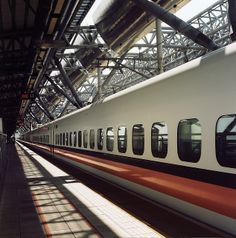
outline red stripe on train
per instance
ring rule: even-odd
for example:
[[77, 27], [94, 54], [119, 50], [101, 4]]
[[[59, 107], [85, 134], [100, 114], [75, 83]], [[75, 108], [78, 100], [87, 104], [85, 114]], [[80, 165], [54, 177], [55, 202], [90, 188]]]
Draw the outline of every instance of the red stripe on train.
[[217, 185], [207, 183], [177, 176], [168, 174], [134, 166], [106, 160], [91, 156], [79, 154], [75, 152], [72, 152], [61, 149], [55, 149], [55, 154], [62, 155], [73, 160], [93, 167], [112, 174], [113, 175], [126, 179], [130, 181], [177, 198], [202, 207], [236, 219], [236, 189], [229, 188]]

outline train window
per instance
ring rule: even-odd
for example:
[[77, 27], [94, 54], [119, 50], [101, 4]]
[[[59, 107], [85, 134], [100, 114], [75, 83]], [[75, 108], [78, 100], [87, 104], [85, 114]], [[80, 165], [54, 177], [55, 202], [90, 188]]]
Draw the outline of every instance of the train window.
[[66, 132], [66, 145], [67, 147], [69, 143], [68, 138], [69, 140], [68, 132]]
[[70, 132], [69, 137], [69, 145], [72, 146], [72, 132]]
[[234, 115], [225, 115], [219, 118], [217, 122], [216, 129], [216, 156], [219, 163], [219, 164], [223, 166], [236, 168], [236, 159], [235, 161], [236, 155], [236, 114], [232, 114]]
[[106, 146], [108, 151], [113, 151], [114, 143], [114, 131], [112, 127], [108, 127], [110, 128], [107, 128], [106, 139], [106, 144], [107, 144]]
[[65, 133], [63, 133], [63, 145], [65, 145]]
[[83, 144], [84, 148], [87, 148], [88, 144], [88, 132], [89, 131], [85, 130], [83, 132]]
[[102, 150], [103, 148], [103, 129], [101, 128], [97, 130], [97, 146], [99, 150]]
[[119, 126], [118, 129], [118, 151], [122, 153], [125, 153], [127, 149], [127, 128], [123, 126]]
[[132, 143], [133, 153], [138, 155], [142, 155], [144, 152], [144, 128], [143, 124], [137, 124], [133, 126], [132, 135]]
[[60, 133], [60, 145], [62, 145], [62, 133]]
[[76, 130], [73, 135], [74, 141], [74, 147], [76, 147], [77, 143], [77, 135]]
[[163, 158], [164, 158], [167, 156], [168, 144], [168, 137], [167, 124], [164, 122], [155, 122], [157, 123], [153, 123], [151, 131], [151, 147], [152, 153], [154, 157]]
[[201, 154], [201, 126], [198, 120], [199, 119], [194, 118], [193, 119], [189, 119], [181, 120], [178, 125], [178, 155], [180, 159], [180, 160], [185, 161], [191, 162], [195, 162], [199, 161]]
[[93, 149], [94, 149], [95, 143], [95, 134], [94, 129], [91, 129], [90, 132], [90, 148]]
[[78, 147], [81, 147], [82, 145], [82, 132], [80, 131], [78, 131]]

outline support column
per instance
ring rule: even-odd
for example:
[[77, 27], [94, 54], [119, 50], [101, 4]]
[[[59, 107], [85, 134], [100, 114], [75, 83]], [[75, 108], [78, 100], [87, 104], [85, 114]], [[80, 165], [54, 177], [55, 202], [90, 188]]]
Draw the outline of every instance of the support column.
[[78, 97], [78, 96], [75, 89], [74, 88], [71, 82], [71, 81], [66, 73], [59, 60], [55, 57], [54, 59], [57, 67], [58, 67], [59, 70], [61, 74], [63, 79], [63, 84], [64, 82], [65, 86], [68, 86], [72, 93], [73, 97], [74, 97], [77, 104], [78, 104], [78, 108], [81, 108], [83, 106], [82, 103]]
[[157, 52], [157, 57], [158, 69], [158, 73], [160, 74], [164, 72], [163, 67], [163, 53], [162, 40], [163, 42], [162, 36], [162, 32], [161, 25], [162, 21], [160, 19], [156, 19], [156, 36]]
[[53, 81], [53, 79], [52, 79], [48, 76], [45, 77], [48, 79], [48, 80], [53, 86], [57, 92], [57, 93], [61, 94], [66, 98], [75, 106], [78, 108], [80, 108], [76, 102], [68, 95], [66, 93], [62, 88]]
[[63, 115], [69, 104], [68, 100], [66, 103], [66, 104], [60, 114], [59, 117], [63, 116]]
[[98, 100], [102, 99], [101, 98], [102, 93], [101, 84], [101, 67], [100, 69], [99, 64], [97, 70], [97, 74], [98, 78], [97, 76], [98, 80]]
[[197, 29], [196, 29], [189, 24], [177, 17], [173, 14], [164, 9], [158, 5], [158, 4], [148, 0], [132, 0], [135, 4], [145, 11], [150, 13], [170, 26], [174, 29], [192, 40], [196, 43], [210, 50], [215, 50], [219, 48], [210, 38], [201, 32]]
[[40, 124], [42, 123], [39, 121], [39, 120], [34, 114], [30, 108], [29, 106], [29, 113], [32, 117], [33, 118], [34, 118], [37, 123]]
[[232, 40], [232, 41], [236, 41], [236, 0], [228, 0], [229, 7], [228, 12], [229, 19], [232, 27], [232, 34], [230, 35]]
[[44, 112], [44, 113], [50, 120], [54, 120], [54, 118], [48, 110], [47, 108], [42, 101], [39, 95], [37, 95], [37, 97], [39, 101], [39, 103], [35, 100], [36, 105], [38, 106], [40, 110]]
[[3, 133], [3, 125], [2, 118], [0, 118], [0, 133]]

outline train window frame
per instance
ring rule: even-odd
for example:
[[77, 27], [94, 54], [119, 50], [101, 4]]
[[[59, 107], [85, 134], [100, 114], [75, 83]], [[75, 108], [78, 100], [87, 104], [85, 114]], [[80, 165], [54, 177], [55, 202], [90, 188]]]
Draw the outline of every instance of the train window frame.
[[89, 135], [89, 139], [90, 149], [94, 149], [95, 147], [95, 130], [94, 129], [90, 129]]
[[[141, 123], [137, 124], [134, 124], [132, 128], [132, 149], [134, 154], [137, 155], [143, 155], [145, 150], [145, 129], [143, 124]], [[137, 127], [142, 128], [142, 132], [141, 139], [137, 137], [137, 136], [136, 132], [137, 134], [136, 128], [139, 128]]]
[[63, 132], [63, 144], [65, 147], [65, 132]]
[[65, 141], [66, 139], [65, 143], [66, 141], [66, 146], [70, 145], [69, 144], [69, 137], [68, 132], [66, 132], [66, 136]]
[[77, 133], [78, 132], [74, 131], [73, 136], [74, 139], [73, 140], [74, 143], [73, 144], [75, 148], [77, 145]]
[[167, 157], [168, 151], [168, 127], [166, 122], [165, 121], [161, 121], [159, 122], [155, 122], [152, 124], [151, 131], [151, 148], [152, 154], [155, 158], [159, 158], [163, 159]]
[[[196, 163], [200, 160], [201, 156], [202, 140], [202, 128], [200, 122], [197, 118], [189, 118], [191, 119], [186, 119], [180, 120], [178, 124], [177, 135], [177, 147], [178, 155], [181, 161], [191, 162], [192, 163]], [[194, 140], [193, 140], [192, 136], [196, 137], [199, 136], [199, 133], [192, 133], [192, 129], [193, 128], [188, 127], [193, 125], [198, 125], [200, 128], [200, 139]], [[187, 134], [188, 132], [184, 135], [181, 133], [185, 133], [188, 129], [189, 132], [191, 129], [191, 134]], [[185, 124], [185, 128], [183, 130], [184, 122]], [[190, 139], [186, 138], [188, 137], [192, 137]], [[191, 124], [186, 124], [186, 123], [193, 123]], [[199, 142], [195, 141], [200, 141], [200, 144]]]
[[[117, 133], [117, 141], [118, 151], [121, 153], [126, 153], [127, 149], [127, 127], [125, 126], [118, 126]], [[120, 131], [125, 131], [125, 133], [120, 133]]]
[[83, 147], [86, 148], [88, 147], [88, 132], [89, 131], [85, 130], [83, 132]]
[[[221, 116], [217, 119], [217, 120], [215, 128], [215, 150], [216, 158], [218, 162], [221, 166], [233, 168], [236, 168], [236, 160], [231, 158], [234, 157], [235, 159], [236, 154], [236, 150], [233, 155], [232, 157], [232, 148], [235, 147], [236, 141], [233, 137], [234, 135], [236, 138], [236, 125], [234, 125], [234, 123], [236, 124], [236, 114], [226, 114]], [[229, 123], [226, 127], [227, 119], [231, 117], [234, 117], [232, 121], [227, 120]], [[224, 123], [225, 125], [219, 125], [221, 124], [223, 119], [225, 119]], [[225, 126], [224, 131], [220, 132], [224, 126]], [[233, 138], [233, 143], [232, 141]]]
[[97, 129], [97, 146], [98, 150], [103, 150], [104, 138], [104, 132], [102, 128], [98, 128], [100, 129]]
[[70, 132], [69, 135], [69, 146], [72, 146], [73, 142], [72, 144], [72, 132]]
[[60, 133], [60, 145], [62, 145], [62, 133]]
[[78, 147], [82, 147], [82, 132], [80, 129], [78, 132]]
[[[106, 147], [107, 151], [113, 151], [114, 149], [114, 128], [112, 127], [108, 127], [106, 131]], [[112, 134], [109, 133], [112, 132]]]

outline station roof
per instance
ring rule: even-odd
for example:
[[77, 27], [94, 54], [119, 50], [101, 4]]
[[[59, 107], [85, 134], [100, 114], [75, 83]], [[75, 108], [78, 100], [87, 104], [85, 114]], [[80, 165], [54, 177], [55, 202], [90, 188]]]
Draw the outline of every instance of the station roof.
[[[62, 41], [55, 43], [55, 40], [62, 40], [65, 42], [71, 39], [65, 39], [63, 32], [67, 28], [73, 24], [78, 26], [84, 18], [86, 14], [96, 0], [80, 0], [82, 1], [72, 0], [7, 0], [0, 2], [0, 81], [1, 85], [0, 90], [0, 116], [3, 120], [5, 133], [12, 134], [16, 128], [16, 123], [23, 123], [23, 116], [30, 100], [34, 100], [35, 96], [36, 86], [38, 87], [42, 78], [39, 74], [43, 67], [47, 67], [50, 62], [49, 56], [55, 55], [54, 47], [58, 49]], [[159, 3], [164, 5], [174, 1], [163, 0]], [[116, 14], [113, 8], [112, 15]], [[131, 1], [125, 1], [130, 3], [134, 5]], [[179, 0], [173, 2], [183, 2]], [[116, 45], [120, 42], [116, 40]]]
[[[145, 34], [152, 29], [156, 18], [149, 12], [144, 10], [133, 0], [124, 1], [114, 0], [105, 1], [109, 5], [104, 12], [98, 13], [98, 9], [94, 14], [102, 14], [98, 16], [94, 26], [89, 26], [84, 28], [80, 25], [96, 0], [7, 0], [0, 2], [0, 79], [1, 86], [0, 91], [0, 115], [3, 119], [6, 133], [11, 134], [15, 131], [17, 125], [24, 124], [24, 115], [29, 114], [37, 121], [37, 115], [34, 114], [41, 110], [51, 120], [55, 119], [50, 113], [51, 105], [55, 105], [60, 101], [57, 93], [62, 94], [74, 105], [78, 107], [84, 106], [73, 90], [86, 79], [85, 70], [89, 75], [96, 69], [95, 65], [99, 58], [105, 57], [107, 49], [103, 47], [93, 46], [94, 40], [98, 33], [102, 36], [106, 46], [120, 56], [125, 52], [139, 39]], [[155, 0], [164, 9], [171, 12], [185, 5], [190, 0]], [[84, 39], [79, 46], [73, 46], [73, 43], [79, 34], [83, 35]], [[60, 72], [61, 76], [58, 78], [50, 76], [55, 70]], [[69, 54], [68, 58], [65, 57], [67, 49], [73, 49], [74, 54]], [[79, 60], [83, 67], [76, 65]], [[49, 83], [50, 87], [46, 88], [44, 85]], [[34, 110], [34, 105], [38, 106], [38, 110]], [[63, 89], [64, 80], [66, 82]]]
[[51, 1], [29, 0], [28, 1], [22, 0], [8, 0], [4, 1], [0, 1], [0, 81], [1, 85], [0, 90], [0, 117], [2, 117], [5, 129], [5, 132], [11, 133], [14, 132], [21, 102], [21, 99], [24, 95], [27, 84], [30, 74], [32, 74], [32, 67], [37, 51], [35, 44], [36, 40], [40, 39], [45, 30], [46, 19], [49, 17], [51, 5]]
[[3, 118], [4, 132], [10, 134], [14, 132], [16, 128], [16, 122], [23, 120], [23, 115], [19, 115], [20, 107], [21, 109], [22, 100], [34, 98], [33, 91], [34, 80], [36, 79], [39, 71], [42, 67], [42, 63], [47, 52], [41, 45], [44, 40], [52, 40], [58, 32], [58, 19], [64, 19], [65, 10], [72, 12], [76, 5], [77, 0], [5, 0], [0, 2], [0, 81], [1, 85], [0, 90], [0, 118]]

